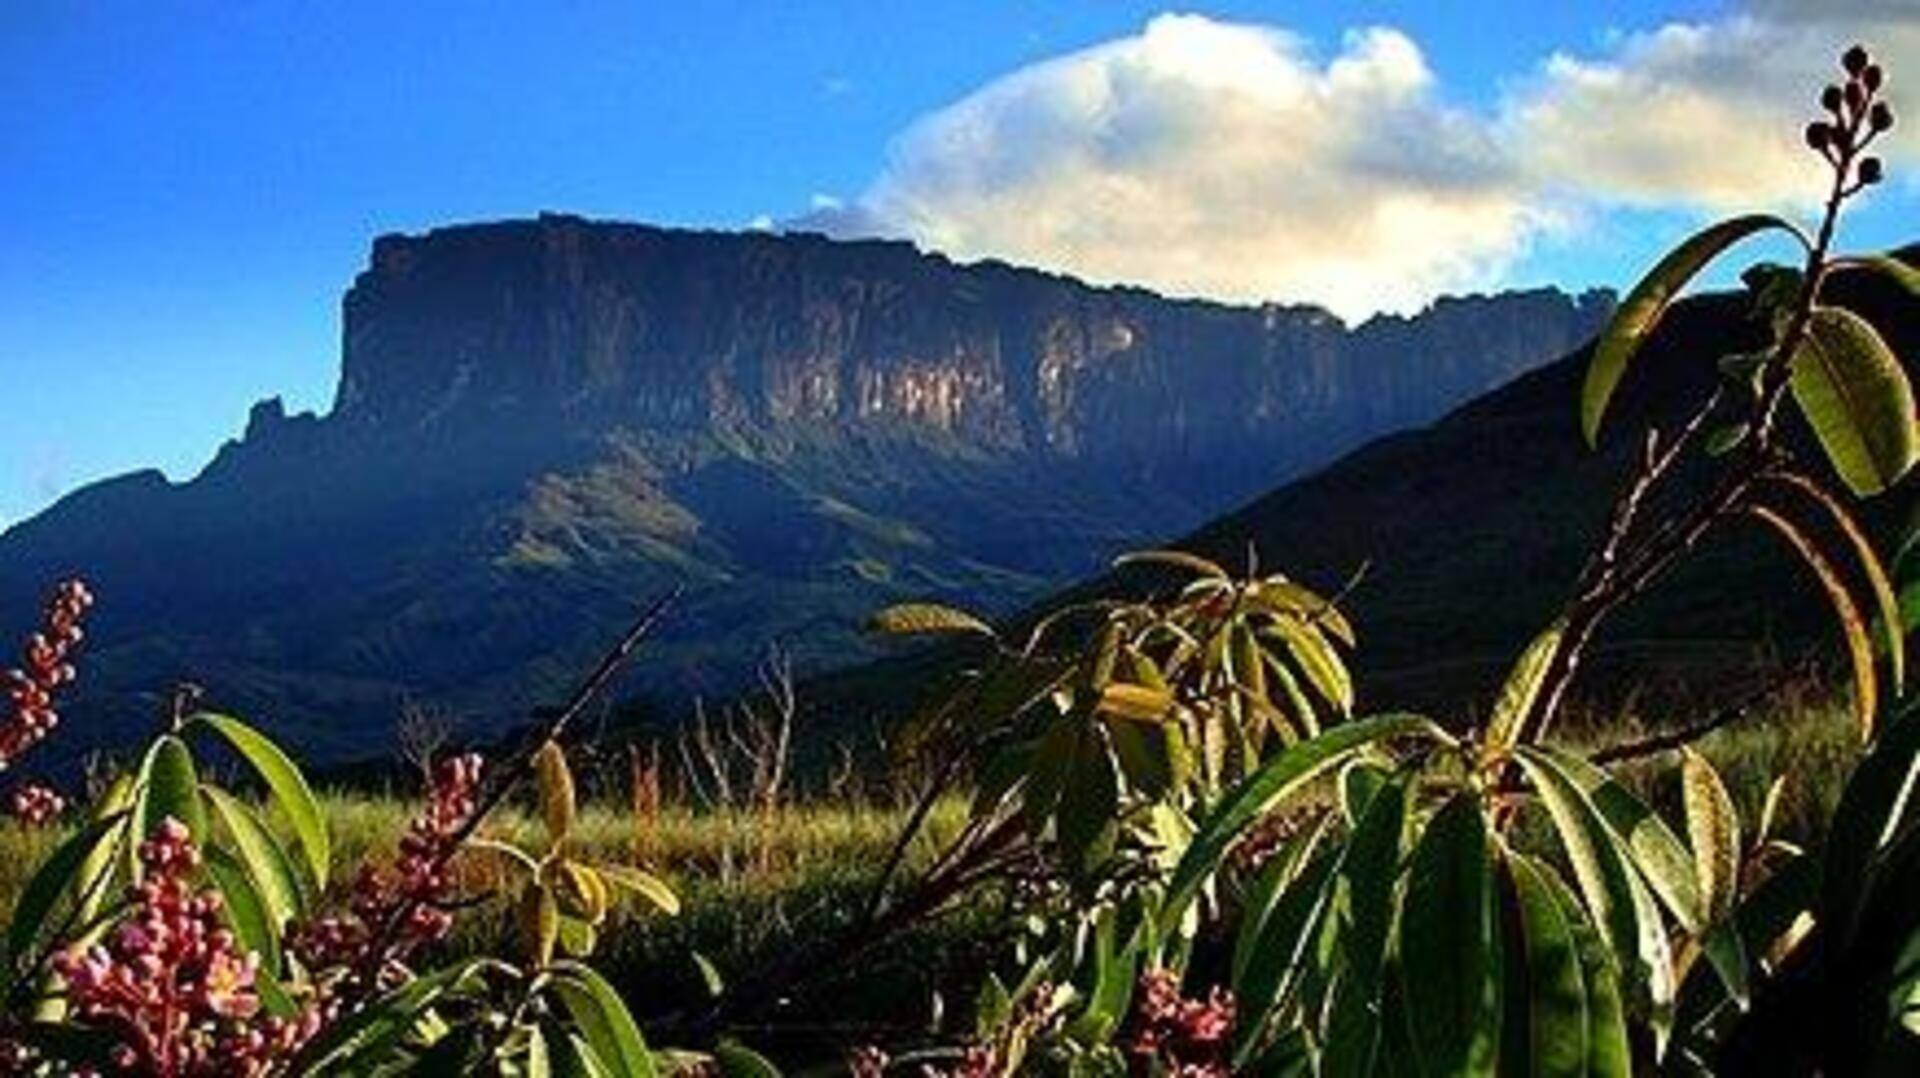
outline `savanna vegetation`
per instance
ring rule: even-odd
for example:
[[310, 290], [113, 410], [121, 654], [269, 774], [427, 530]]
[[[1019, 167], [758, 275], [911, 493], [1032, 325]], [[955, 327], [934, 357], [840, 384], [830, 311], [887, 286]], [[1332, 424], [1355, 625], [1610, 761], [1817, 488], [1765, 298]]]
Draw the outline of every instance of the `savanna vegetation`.
[[[1633, 436], [1644, 447], [1560, 612], [1518, 656], [1486, 715], [1359, 714], [1348, 658], [1362, 641], [1340, 598], [1254, 564], [1231, 568], [1176, 550], [1122, 558], [1157, 588], [1057, 609], [1016, 637], [954, 608], [914, 603], [878, 612], [876, 632], [969, 636], [981, 657], [961, 686], [898, 734], [891, 780], [802, 795], [792, 780], [791, 684], [770, 678], [765, 701], [611, 762], [582, 751], [575, 724], [673, 606], [663, 596], [521, 743], [483, 754], [416, 737], [417, 797], [321, 792], [261, 730], [180, 690], [161, 728], [69, 802], [38, 782], [13, 786], [0, 875], [6, 907], [0, 1071], [33, 1074], [881, 1074], [996, 1075], [1915, 1073], [1920, 1062], [1920, 723], [1906, 686], [1905, 641], [1920, 601], [1920, 560], [1861, 525], [1856, 504], [1898, 490], [1920, 453], [1909, 377], [1874, 325], [1828, 298], [1836, 274], [1886, 274], [1920, 303], [1920, 274], [1898, 261], [1832, 250], [1841, 213], [1883, 176], [1870, 148], [1893, 124], [1881, 69], [1856, 46], [1805, 135], [1831, 176], [1816, 228], [1760, 213], [1712, 225], [1670, 253], [1627, 298], [1594, 350], [1576, 417], [1587, 439]], [[1830, 691], [1818, 679], [1775, 682], [1684, 715], [1571, 717], [1584, 657], [1611, 617], [1736, 525], [1775, 534], [1829, 596], [1847, 677]], [[1678, 427], [1640, 430], [1609, 406], [1674, 297], [1734, 243], [1768, 233], [1797, 245], [1800, 264], [1752, 266], [1742, 278], [1765, 349], [1696, 358], [1719, 376]], [[93, 594], [74, 581], [59, 586], [9, 685], [0, 757], [15, 770], [56, 727], [58, 695], [75, 679]]]

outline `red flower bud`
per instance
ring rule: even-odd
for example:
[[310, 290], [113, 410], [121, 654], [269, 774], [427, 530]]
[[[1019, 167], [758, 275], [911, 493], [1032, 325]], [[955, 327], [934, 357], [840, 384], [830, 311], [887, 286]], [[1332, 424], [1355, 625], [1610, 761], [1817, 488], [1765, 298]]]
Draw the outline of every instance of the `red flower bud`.
[[1878, 102], [1873, 105], [1869, 115], [1869, 122], [1873, 131], [1880, 132], [1891, 129], [1894, 123], [1894, 117], [1891, 107], [1885, 102]]
[[1883, 168], [1881, 160], [1877, 157], [1868, 156], [1860, 161], [1858, 172], [1860, 182], [1864, 185], [1872, 185], [1881, 182], [1883, 178]]
[[1820, 95], [1820, 103], [1828, 112], [1838, 113], [1843, 100], [1842, 90], [1836, 85], [1827, 85]]
[[1877, 91], [1884, 82], [1884, 72], [1878, 64], [1869, 64], [1861, 73], [1861, 81], [1869, 92]]
[[1842, 59], [1842, 65], [1845, 71], [1851, 76], [1858, 76], [1869, 64], [1870, 58], [1865, 47], [1856, 43], [1844, 53]]

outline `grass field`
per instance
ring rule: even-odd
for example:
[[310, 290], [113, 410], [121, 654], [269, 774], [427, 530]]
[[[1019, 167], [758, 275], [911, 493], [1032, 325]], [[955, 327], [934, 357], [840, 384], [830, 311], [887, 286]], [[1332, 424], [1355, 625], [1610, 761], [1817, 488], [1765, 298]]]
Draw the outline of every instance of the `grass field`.
[[[644, 865], [669, 880], [684, 905], [675, 918], [631, 905], [611, 915], [595, 960], [645, 1019], [658, 1019], [698, 1003], [707, 993], [696, 952], [729, 980], [808, 940], [848, 924], [863, 906], [904, 814], [894, 808], [837, 804], [786, 805], [768, 814], [696, 812], [668, 807], [647, 825], [620, 806], [584, 805], [575, 833], [575, 853], [591, 860]], [[856, 968], [824, 969], [779, 1016], [780, 1036], [804, 1055], [811, 1037], [818, 1050], [925, 1028], [938, 1011], [937, 995], [962, 1006], [982, 970], [999, 953], [1001, 920], [992, 897], [983, 898], [862, 957]], [[1705, 738], [1698, 746], [1721, 770], [1750, 829], [1773, 775], [1788, 774], [1776, 833], [1798, 841], [1817, 840], [1857, 746], [1857, 732], [1845, 707], [1819, 695], [1791, 695]], [[369, 858], [387, 858], [415, 806], [403, 797], [334, 792], [322, 798], [335, 845], [334, 880], [344, 885]], [[59, 828], [32, 830], [0, 823], [0, 909], [11, 909], [29, 867], [38, 864], [63, 834]], [[515, 939], [507, 902], [491, 902], [464, 920], [448, 947], [457, 953], [500, 952]], [[1624, 764], [1619, 773], [1677, 820], [1679, 791], [1668, 754]], [[1564, 740], [1583, 748], [1636, 739], [1660, 725], [1626, 712], [1568, 730]], [[964, 820], [965, 802], [957, 797], [942, 803], [907, 856], [908, 865], [924, 864]], [[514, 884], [498, 856], [468, 854], [466, 873], [470, 894], [510, 894]], [[508, 808], [488, 826], [488, 835], [534, 844], [540, 827], [523, 809]]]

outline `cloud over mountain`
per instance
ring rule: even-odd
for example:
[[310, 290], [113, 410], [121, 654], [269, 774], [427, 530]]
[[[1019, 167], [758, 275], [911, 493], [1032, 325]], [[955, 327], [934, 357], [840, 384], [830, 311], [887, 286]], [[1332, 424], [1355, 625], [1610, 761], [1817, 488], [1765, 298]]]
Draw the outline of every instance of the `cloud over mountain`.
[[[1439, 293], [1494, 286], [1536, 238], [1615, 205], [1704, 211], [1801, 198], [1818, 184], [1818, 165], [1797, 146], [1797, 124], [1839, 41], [1864, 33], [1902, 70], [1920, 70], [1920, 6], [1850, 0], [1848, 13], [1802, 0], [1769, 0], [1723, 19], [1619, 36], [1596, 58], [1557, 53], [1517, 79], [1498, 102], [1475, 111], [1449, 103], [1417, 42], [1398, 30], [1379, 26], [1350, 32], [1330, 56], [1285, 29], [1178, 14], [1156, 17], [1135, 35], [1020, 69], [917, 121], [897, 138], [877, 179], [844, 207], [818, 207], [794, 224], [842, 235], [896, 234], [963, 258], [993, 256], [1070, 271], [1097, 281], [1134, 281], [1179, 294], [1317, 302], [1347, 317], [1418, 307]], [[1894, 153], [1916, 157], [1910, 125]]]

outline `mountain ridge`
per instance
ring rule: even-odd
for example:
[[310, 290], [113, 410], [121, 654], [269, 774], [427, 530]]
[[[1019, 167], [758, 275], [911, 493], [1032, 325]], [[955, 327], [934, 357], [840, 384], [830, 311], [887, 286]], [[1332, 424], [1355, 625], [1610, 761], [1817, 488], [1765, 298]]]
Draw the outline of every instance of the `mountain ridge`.
[[382, 237], [342, 302], [341, 378], [331, 412], [291, 414], [269, 398], [194, 479], [175, 484], [148, 470], [94, 484], [0, 535], [0, 609], [25, 611], [55, 575], [86, 573], [104, 597], [88, 662], [99, 671], [76, 706], [128, 724], [178, 677], [193, 677], [232, 709], [258, 713], [322, 759], [375, 749], [404, 698], [433, 702], [492, 729], [556, 691], [645, 594], [680, 579], [692, 590], [632, 687], [664, 700], [725, 691], [769, 641], [786, 641], [811, 668], [864, 656], [856, 630], [866, 611], [893, 598], [928, 594], [1006, 611], [1086, 573], [1113, 551], [1178, 532], [1385, 431], [1416, 424], [1585, 340], [1611, 307], [1610, 296], [1541, 291], [1440, 301], [1418, 316], [1376, 318], [1351, 329], [1319, 309], [1174, 300], [991, 262], [964, 266], [900, 243], [671, 230], [553, 215]]

